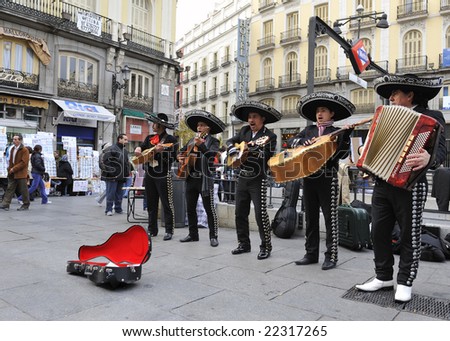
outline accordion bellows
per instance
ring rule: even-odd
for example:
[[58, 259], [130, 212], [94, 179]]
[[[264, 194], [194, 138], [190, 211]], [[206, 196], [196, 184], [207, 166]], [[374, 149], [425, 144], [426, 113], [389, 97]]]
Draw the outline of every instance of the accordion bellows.
[[436, 152], [437, 140], [441, 128], [439, 123], [431, 117], [419, 113], [411, 109], [401, 106], [390, 105], [392, 106], [379, 106], [373, 118], [361, 157], [357, 162], [357, 167], [364, 171], [381, 179], [394, 186], [410, 190], [424, 173], [426, 173], [427, 167], [418, 171], [414, 171], [405, 164], [406, 156], [418, 152], [420, 148], [426, 149], [431, 155], [432, 161]]

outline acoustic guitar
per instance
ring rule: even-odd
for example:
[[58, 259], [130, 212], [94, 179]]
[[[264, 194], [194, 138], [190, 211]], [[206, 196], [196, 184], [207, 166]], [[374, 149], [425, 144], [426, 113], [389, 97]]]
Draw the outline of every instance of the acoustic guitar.
[[[137, 165], [152, 161], [154, 157], [155, 153], [155, 150], [156, 146], [153, 147], [145, 150], [138, 156], [133, 156], [131, 160], [134, 165]], [[173, 143], [167, 143], [161, 145], [166, 148], [174, 146], [173, 145]]]
[[[184, 160], [183, 162], [179, 162], [177, 176], [182, 179], [186, 179], [189, 174], [189, 169], [193, 167], [194, 167], [195, 162], [196, 158], [196, 153], [198, 150], [197, 146], [195, 145], [194, 138], [188, 145], [186, 151], [182, 152], [180, 156], [184, 156]], [[204, 132], [197, 136], [203, 139], [209, 133], [205, 132]]]
[[254, 141], [247, 142], [243, 141], [240, 144], [236, 143], [235, 148], [239, 151], [232, 155], [228, 155], [227, 160], [227, 165], [232, 168], [239, 168], [247, 159], [249, 151], [255, 151], [260, 147], [268, 143], [271, 137], [268, 136], [263, 136]]

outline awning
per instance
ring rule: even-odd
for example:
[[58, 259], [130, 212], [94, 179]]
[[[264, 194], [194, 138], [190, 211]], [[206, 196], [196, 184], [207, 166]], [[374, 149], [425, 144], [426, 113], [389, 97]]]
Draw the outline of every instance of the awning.
[[102, 106], [91, 104], [86, 103], [82, 103], [66, 100], [58, 100], [52, 99], [63, 111], [65, 117], [94, 120], [100, 121], [111, 122], [115, 122], [115, 116], [105, 108]]
[[124, 116], [128, 116], [140, 118], [144, 119], [146, 118], [145, 113], [136, 110], [124, 108], [122, 111], [122, 112]]

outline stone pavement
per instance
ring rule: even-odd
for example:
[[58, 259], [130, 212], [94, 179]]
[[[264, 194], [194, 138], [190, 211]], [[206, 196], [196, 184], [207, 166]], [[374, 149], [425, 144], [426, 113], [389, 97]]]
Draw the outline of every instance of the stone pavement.
[[[302, 267], [296, 266], [293, 262], [304, 255], [304, 239], [302, 231], [297, 231], [292, 239], [280, 239], [274, 236], [272, 256], [266, 260], [257, 260], [259, 238], [257, 232], [251, 231], [252, 253], [234, 256], [229, 252], [237, 245], [235, 229], [221, 228], [219, 232], [220, 245], [216, 248], [210, 248], [207, 229], [200, 229], [200, 242], [182, 243], [178, 241], [188, 233], [187, 228], [177, 228], [172, 241], [162, 241], [163, 232], [154, 238], [152, 256], [144, 266], [141, 280], [133, 284], [113, 290], [107, 287], [97, 286], [87, 278], [66, 274], [66, 260], [77, 259], [78, 246], [101, 244], [114, 232], [123, 231], [131, 225], [126, 220], [126, 215], [104, 216], [104, 207], [98, 207], [93, 196], [79, 197], [52, 197], [52, 204], [42, 205], [36, 200], [28, 211], [16, 212], [18, 204], [14, 201], [9, 212], [0, 210], [0, 250], [2, 279], [0, 283], [0, 321], [109, 321], [113, 320], [146, 321], [291, 321], [431, 321], [440, 319], [404, 310], [401, 306], [388, 307], [346, 299], [341, 297], [357, 283], [365, 282], [373, 276], [372, 250], [354, 252], [340, 247], [338, 268], [323, 272], [318, 264]], [[450, 262], [442, 263], [421, 262], [413, 293], [442, 300], [450, 300]]]

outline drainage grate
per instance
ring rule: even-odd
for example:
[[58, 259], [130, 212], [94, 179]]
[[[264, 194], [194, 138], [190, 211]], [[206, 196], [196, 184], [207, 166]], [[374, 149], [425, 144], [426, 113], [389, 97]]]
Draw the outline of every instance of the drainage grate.
[[342, 297], [346, 299], [367, 303], [375, 304], [383, 307], [392, 308], [402, 311], [419, 314], [434, 318], [445, 320], [450, 320], [450, 300], [444, 299], [439, 299], [431, 297], [415, 294], [412, 295], [412, 299], [410, 302], [403, 304], [395, 303], [394, 298], [394, 290], [388, 291], [364, 292], [360, 291], [353, 287], [346, 292]]

